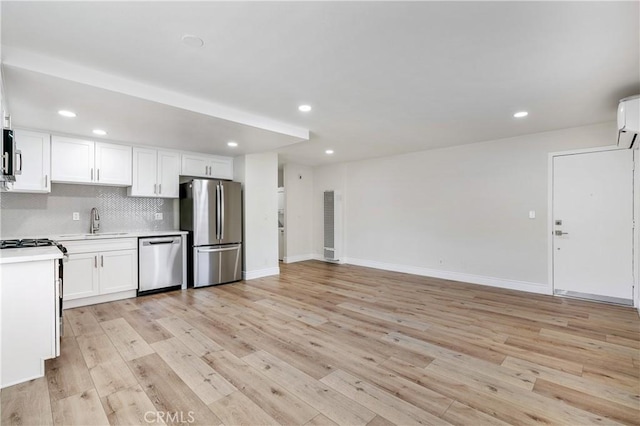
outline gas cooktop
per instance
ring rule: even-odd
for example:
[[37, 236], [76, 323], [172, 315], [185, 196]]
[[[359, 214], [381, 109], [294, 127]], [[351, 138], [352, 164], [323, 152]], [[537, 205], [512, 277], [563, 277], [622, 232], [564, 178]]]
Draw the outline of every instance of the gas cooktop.
[[63, 253], [66, 253], [66, 249], [60, 244], [53, 240], [45, 238], [41, 239], [20, 239], [0, 240], [0, 249], [23, 248], [54, 246], [58, 247]]

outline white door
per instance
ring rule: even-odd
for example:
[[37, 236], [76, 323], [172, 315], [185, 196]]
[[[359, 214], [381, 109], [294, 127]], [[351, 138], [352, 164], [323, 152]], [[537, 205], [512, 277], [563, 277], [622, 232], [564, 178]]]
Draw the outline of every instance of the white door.
[[210, 164], [208, 157], [201, 156], [188, 154], [183, 154], [181, 164], [181, 175], [190, 176], [206, 177], [210, 176], [209, 170]]
[[210, 176], [221, 179], [233, 179], [233, 158], [210, 158]]
[[23, 162], [22, 174], [16, 176], [16, 181], [10, 186], [11, 190], [17, 192], [50, 193], [50, 164], [51, 160], [50, 147], [50, 134], [19, 130], [15, 130], [15, 135], [16, 145], [17, 149], [21, 150]]
[[95, 182], [108, 185], [116, 185], [129, 186], [132, 182], [132, 149], [130, 146], [102, 143], [95, 143], [95, 163], [96, 169]]
[[553, 158], [553, 279], [554, 293], [632, 305], [633, 293], [633, 161], [632, 150], [613, 150], [608, 151], [557, 156]]
[[130, 250], [123, 250], [99, 253], [99, 278], [100, 294], [105, 294], [129, 290], [134, 290], [138, 288], [137, 273], [137, 250], [134, 249]]
[[63, 300], [68, 301], [76, 299], [98, 295], [99, 294], [98, 281], [98, 253], [80, 253], [78, 254], [70, 254], [67, 262], [64, 263], [63, 292]]
[[151, 149], [133, 147], [133, 167], [132, 186], [129, 190], [129, 195], [134, 196], [144, 196], [155, 197], [157, 193], [157, 184], [156, 180], [157, 172], [157, 150]]
[[160, 197], [167, 198], [179, 198], [180, 155], [176, 152], [166, 151], [158, 151], [157, 161], [158, 163], [158, 193]]
[[53, 136], [51, 147], [51, 180], [56, 182], [79, 183], [91, 183], [94, 179], [94, 150], [95, 146], [94, 142], [63, 137]]

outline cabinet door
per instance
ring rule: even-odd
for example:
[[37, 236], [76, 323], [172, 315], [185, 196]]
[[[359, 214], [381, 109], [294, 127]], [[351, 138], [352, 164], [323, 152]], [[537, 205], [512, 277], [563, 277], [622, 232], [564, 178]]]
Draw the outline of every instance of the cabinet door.
[[17, 149], [21, 150], [22, 156], [22, 173], [16, 176], [16, 180], [9, 186], [9, 190], [15, 192], [46, 193], [50, 193], [50, 169], [51, 165], [50, 138], [49, 134], [20, 130], [16, 130], [14, 133]]
[[133, 147], [133, 154], [132, 187], [128, 190], [128, 195], [133, 196], [145, 196], [152, 197], [156, 196], [157, 190], [157, 182], [156, 177], [158, 173], [157, 166], [158, 163], [157, 158], [158, 155], [157, 150]]
[[210, 159], [210, 166], [211, 176], [215, 178], [233, 180], [233, 158], [215, 157]]
[[179, 196], [180, 157], [178, 153], [167, 151], [158, 151], [158, 155], [157, 159], [158, 163], [158, 177], [157, 181], [159, 185], [158, 190], [159, 196], [163, 198], [178, 198]]
[[94, 176], [94, 142], [63, 137], [52, 136], [51, 149], [51, 180], [55, 182], [80, 183], [92, 183]]
[[137, 250], [133, 249], [131, 250], [123, 250], [107, 252], [101, 252], [99, 256], [99, 280], [100, 294], [105, 294], [129, 290], [134, 290], [138, 288], [137, 271]]
[[95, 182], [101, 184], [109, 185], [128, 186], [132, 185], [132, 148], [129, 146], [104, 143], [96, 143], [95, 161], [96, 169]]
[[67, 262], [64, 263], [63, 284], [63, 300], [67, 301], [87, 297], [94, 296], [99, 294], [98, 279], [98, 261], [99, 253], [81, 253], [79, 254], [70, 254]]
[[187, 154], [182, 154], [181, 174], [187, 176], [209, 177], [209, 171], [210, 163], [208, 157], [203, 156], [199, 156]]

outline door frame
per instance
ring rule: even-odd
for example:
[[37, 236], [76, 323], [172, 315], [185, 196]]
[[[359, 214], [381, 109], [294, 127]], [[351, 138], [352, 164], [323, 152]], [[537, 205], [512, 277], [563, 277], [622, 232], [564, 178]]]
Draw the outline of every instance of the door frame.
[[[554, 158], [564, 156], [591, 153], [624, 150], [629, 148], [620, 148], [616, 145], [555, 152], [548, 153], [548, 175], [547, 230], [547, 255], [548, 279], [551, 295], [555, 295], [554, 268], [553, 235], [553, 216]], [[633, 296], [633, 306], [637, 308], [640, 315], [639, 279], [640, 271], [640, 261], [638, 257], [640, 254], [640, 226], [638, 226], [640, 213], [640, 173], [634, 163], [640, 161], [640, 151], [634, 148], [633, 152], [634, 168], [632, 179], [633, 195], [632, 215], [634, 222], [632, 254], [632, 268], [634, 281]]]

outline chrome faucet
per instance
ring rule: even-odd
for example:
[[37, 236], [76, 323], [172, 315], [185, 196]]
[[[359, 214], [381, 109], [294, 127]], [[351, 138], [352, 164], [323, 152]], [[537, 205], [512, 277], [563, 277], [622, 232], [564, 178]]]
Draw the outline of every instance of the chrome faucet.
[[93, 234], [100, 230], [100, 219], [98, 211], [96, 207], [93, 207], [91, 211], [91, 218], [90, 233]]

